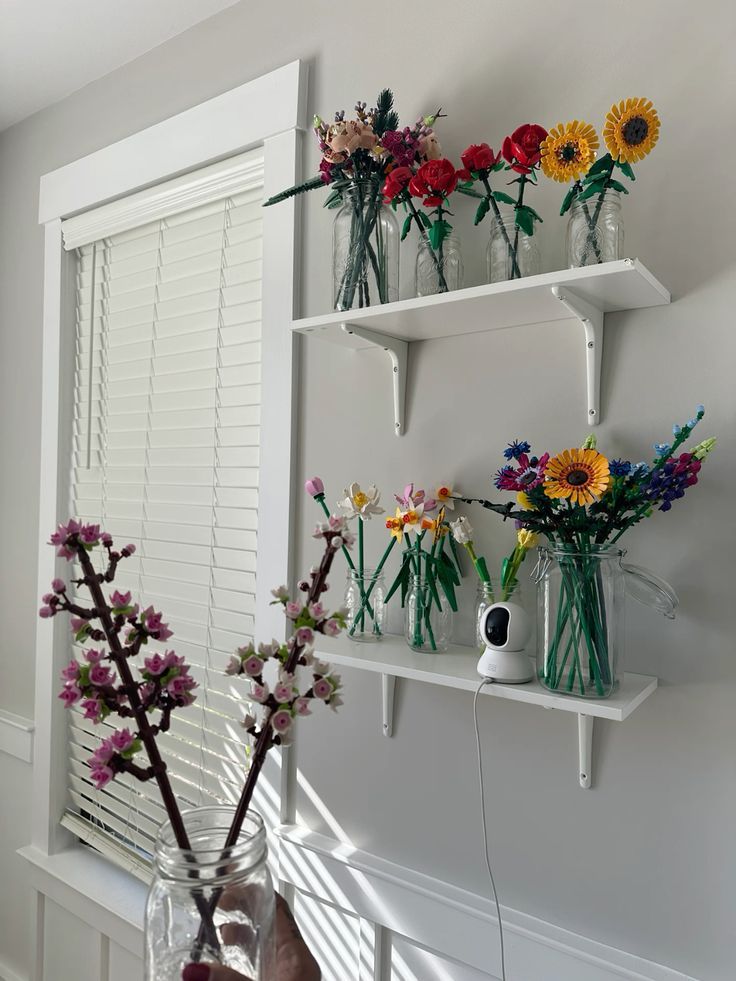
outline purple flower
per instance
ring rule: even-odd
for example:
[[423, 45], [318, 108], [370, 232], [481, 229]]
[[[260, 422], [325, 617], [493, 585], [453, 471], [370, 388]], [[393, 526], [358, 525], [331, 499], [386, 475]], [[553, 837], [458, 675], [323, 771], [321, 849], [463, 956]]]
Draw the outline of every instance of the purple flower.
[[702, 464], [692, 453], [683, 453], [677, 458], [671, 458], [650, 474], [645, 491], [646, 495], [652, 502], [661, 501], [659, 510], [666, 511], [671, 509], [673, 501], [684, 496], [686, 488], [697, 483], [699, 479], [697, 475], [701, 468]]
[[86, 524], [80, 529], [79, 536], [82, 542], [86, 545], [95, 545], [99, 541], [100, 535], [100, 528], [99, 524]]
[[68, 561], [75, 556], [75, 540], [82, 528], [81, 523], [71, 518], [66, 525], [60, 524], [57, 529], [50, 537], [49, 543], [57, 547], [57, 556], [64, 558]]
[[322, 180], [326, 184], [332, 183], [333, 178], [333, 171], [332, 164], [324, 158], [321, 159], [319, 167], [319, 174]]
[[82, 698], [82, 692], [76, 684], [72, 683], [67, 683], [59, 694], [58, 696], [64, 703], [65, 707], [69, 708]]
[[66, 667], [61, 672], [61, 678], [66, 681], [76, 681], [79, 676], [80, 670], [80, 664], [73, 658]]
[[287, 709], [282, 709], [275, 712], [271, 717], [271, 724], [274, 730], [278, 733], [285, 733], [290, 729], [293, 721], [291, 713]]
[[101, 742], [90, 759], [90, 764], [95, 766], [95, 764], [104, 766], [109, 763], [115, 753], [115, 749], [111, 738], [104, 738]]
[[386, 131], [381, 138], [381, 145], [390, 153], [398, 167], [410, 167], [414, 163], [419, 147], [419, 140], [408, 127], [401, 131], [395, 130]]
[[518, 458], [518, 469], [506, 465], [497, 472], [494, 482], [498, 489], [518, 492], [522, 491], [526, 492], [543, 483], [546, 466], [549, 460], [549, 453], [545, 453], [541, 458], [530, 457], [523, 451]]
[[115, 731], [110, 738], [112, 745], [117, 752], [124, 752], [130, 749], [133, 745], [135, 738], [128, 728]]

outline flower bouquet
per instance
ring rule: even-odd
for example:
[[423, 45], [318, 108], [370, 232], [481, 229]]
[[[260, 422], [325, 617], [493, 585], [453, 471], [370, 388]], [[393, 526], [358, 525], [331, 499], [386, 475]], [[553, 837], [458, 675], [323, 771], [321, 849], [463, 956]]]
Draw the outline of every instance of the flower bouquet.
[[[396, 591], [400, 589], [401, 603], [405, 610], [405, 633], [408, 644], [415, 650], [425, 652], [446, 650], [449, 643], [451, 623], [450, 614], [457, 611], [456, 588], [460, 582], [460, 572], [453, 538], [449, 535], [452, 555], [445, 551], [445, 543], [450, 527], [445, 519], [446, 509], [454, 509], [453, 491], [447, 486], [438, 487], [436, 499], [427, 497], [426, 493], [408, 484], [401, 495], [395, 495], [397, 503], [396, 514], [385, 521], [391, 537], [384, 559], [397, 542], [404, 545], [400, 569], [386, 597], [387, 602]], [[429, 516], [436, 511], [436, 517]]]
[[626, 100], [612, 106], [606, 118], [603, 135], [608, 152], [597, 161], [598, 137], [591, 124], [576, 120], [553, 127], [541, 145], [541, 167], [546, 176], [562, 183], [573, 181], [561, 205], [560, 215], [570, 212], [567, 241], [567, 256], [570, 267], [578, 267], [621, 258], [623, 253], [623, 224], [621, 220], [619, 194], [629, 194], [626, 186], [613, 176], [616, 170], [631, 181], [636, 180], [631, 163], [644, 158], [652, 150], [658, 139], [660, 124], [657, 113], [650, 100], [640, 98]]
[[[112, 716], [124, 720], [123, 728], [110, 729], [89, 758], [90, 778], [99, 792], [124, 772], [141, 781], [156, 780], [171, 825], [161, 830], [155, 861], [167, 863], [166, 881], [177, 880], [171, 869], [179, 868], [182, 885], [175, 896], [155, 877], [147, 909], [146, 976], [154, 981], [173, 981], [190, 959], [225, 964], [254, 977], [271, 977], [273, 894], [265, 864], [265, 844], [256, 880], [246, 882], [252, 863], [240, 875], [232, 864], [247, 832], [244, 823], [269, 748], [290, 742], [296, 717], [309, 715], [315, 699], [335, 708], [341, 704], [339, 676], [312, 654], [316, 634], [335, 635], [345, 626], [344, 610], [329, 613], [321, 601], [335, 554], [352, 540], [344, 517], [332, 517], [314, 531], [324, 546], [321, 562], [300, 585], [304, 597], [291, 599], [285, 586], [273, 591], [274, 602], [282, 605], [292, 631], [288, 641], [240, 648], [224, 670], [231, 676], [244, 675], [252, 684], [245, 696], [258, 707], [260, 718], [249, 712], [241, 723], [252, 738], [249, 769], [235, 812], [228, 812], [219, 838], [204, 845], [197, 835], [197, 810], [182, 813], [156, 739], [169, 730], [172, 713], [193, 703], [198, 685], [184, 659], [172, 650], [155, 651], [139, 660], [144, 647], [169, 640], [172, 634], [161, 613], [133, 602], [130, 592], [107, 592], [106, 586], [114, 581], [118, 564], [136, 552], [132, 544], [115, 551], [112, 538], [97, 525], [71, 520], [50, 536], [58, 556], [74, 563], [78, 574], [70, 586], [61, 578], [54, 579], [39, 612], [44, 619], [68, 612], [74, 640], [85, 648], [62, 671], [63, 687], [59, 696], [67, 707], [79, 706], [94, 724], [107, 723]], [[261, 904], [238, 910], [225, 900], [224, 890], [248, 887]], [[226, 928], [234, 921], [242, 925], [243, 944], [226, 943]], [[303, 690], [297, 677], [302, 668], [308, 670], [311, 679]], [[265, 681], [266, 663], [272, 660], [276, 682]], [[99, 572], [92, 558], [96, 548], [104, 553]], [[84, 603], [83, 590], [88, 591], [92, 606]], [[213, 853], [222, 857], [213, 865]], [[260, 919], [252, 911], [261, 908]]]
[[515, 441], [508, 447], [509, 460], [495, 475], [496, 488], [516, 493], [516, 503], [497, 504], [484, 500], [462, 498], [518, 521], [523, 528], [547, 537], [548, 546], [541, 549], [537, 573], [539, 606], [538, 673], [541, 682], [550, 689], [592, 698], [606, 697], [614, 691], [618, 680], [619, 631], [626, 585], [621, 560], [625, 553], [617, 544], [623, 534], [657, 509], [666, 512], [697, 482], [702, 463], [715, 444], [715, 439], [705, 439], [691, 450], [678, 453], [705, 412], [699, 405], [695, 416], [682, 426], [674, 425], [672, 443], [655, 444], [656, 457], [651, 465], [618, 459], [610, 461], [596, 449], [595, 437], [589, 437], [581, 448], [566, 449], [552, 458], [549, 453], [534, 457], [527, 441]]
[[384, 206], [384, 186], [390, 172], [406, 170], [410, 176], [415, 168], [425, 161], [440, 158], [441, 151], [432, 126], [441, 113], [423, 117], [414, 126], [400, 129], [392, 92], [386, 88], [379, 94], [375, 108], [367, 109], [365, 103], [357, 102], [354, 119], [346, 119], [344, 111], [337, 112], [331, 124], [315, 116], [314, 129], [322, 156], [318, 176], [273, 196], [264, 203], [268, 206], [313, 189], [330, 186], [331, 190], [325, 202], [326, 208], [340, 208], [335, 221], [333, 239], [334, 309], [345, 310], [398, 300], [398, 228], [392, 211]]
[[[492, 211], [491, 237], [488, 249], [488, 282], [497, 282], [535, 274], [539, 271], [539, 252], [533, 239], [535, 222], [541, 222], [542, 218], [524, 199], [528, 184], [537, 185], [537, 172], [540, 166], [542, 141], [547, 137], [547, 130], [536, 124], [524, 124], [504, 139], [500, 153], [495, 153], [487, 143], [470, 145], [461, 156], [464, 169], [461, 173], [460, 192], [480, 199], [474, 222], [476, 226]], [[518, 175], [508, 183], [518, 185], [516, 198], [505, 192], [491, 188], [490, 175], [502, 171], [513, 171]], [[512, 214], [504, 217], [499, 208], [499, 203], [513, 206]], [[473, 186], [477, 181], [482, 185], [482, 192]]]

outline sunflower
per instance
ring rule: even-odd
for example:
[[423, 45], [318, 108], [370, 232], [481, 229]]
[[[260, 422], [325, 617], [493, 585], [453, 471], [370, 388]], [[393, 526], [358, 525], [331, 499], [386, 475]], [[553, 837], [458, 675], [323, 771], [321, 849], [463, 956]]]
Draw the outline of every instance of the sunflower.
[[582, 121], [574, 120], [566, 124], [558, 123], [557, 127], [552, 128], [540, 147], [541, 153], [541, 167], [546, 176], [563, 183], [577, 180], [585, 174], [594, 161], [599, 142], [595, 129], [589, 124]]
[[634, 162], [644, 158], [653, 148], [658, 139], [660, 121], [652, 102], [643, 98], [626, 100], [612, 106], [607, 116], [603, 131], [603, 138], [612, 157], [622, 162]]
[[596, 450], [575, 448], [566, 450], [549, 460], [546, 468], [544, 489], [547, 496], [553, 498], [569, 498], [573, 504], [586, 505], [592, 503], [606, 491], [610, 482], [608, 460]]

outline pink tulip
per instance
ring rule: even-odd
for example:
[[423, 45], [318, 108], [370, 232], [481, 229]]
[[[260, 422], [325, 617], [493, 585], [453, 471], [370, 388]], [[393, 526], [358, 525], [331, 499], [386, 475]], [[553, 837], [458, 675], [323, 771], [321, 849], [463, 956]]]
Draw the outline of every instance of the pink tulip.
[[313, 497], [324, 496], [324, 485], [322, 480], [318, 477], [314, 477], [307, 480], [305, 484], [305, 491]]

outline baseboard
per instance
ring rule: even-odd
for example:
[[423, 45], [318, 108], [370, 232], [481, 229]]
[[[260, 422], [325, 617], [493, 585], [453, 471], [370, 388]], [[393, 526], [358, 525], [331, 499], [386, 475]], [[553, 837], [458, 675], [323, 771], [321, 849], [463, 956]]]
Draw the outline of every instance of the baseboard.
[[34, 725], [33, 721], [0, 709], [0, 751], [8, 754], [28, 763], [32, 762]]
[[[490, 900], [297, 826], [287, 825], [280, 828], [280, 876], [307, 895], [361, 917], [411, 941], [416, 946], [458, 962], [492, 979], [501, 976], [496, 911]], [[685, 981], [698, 981], [670, 968], [589, 939], [513, 909], [502, 907], [509, 981]]]

